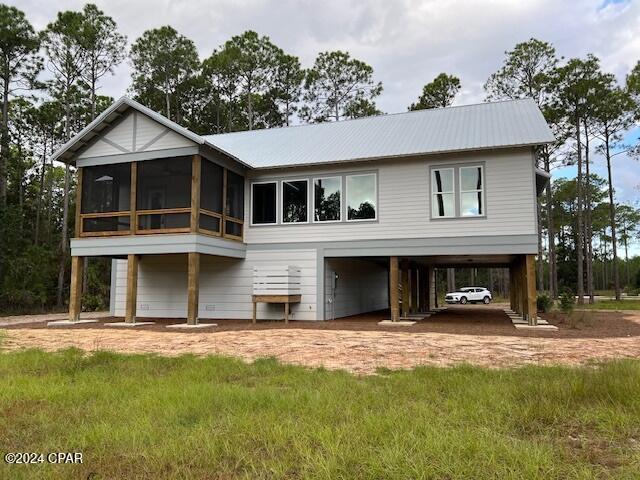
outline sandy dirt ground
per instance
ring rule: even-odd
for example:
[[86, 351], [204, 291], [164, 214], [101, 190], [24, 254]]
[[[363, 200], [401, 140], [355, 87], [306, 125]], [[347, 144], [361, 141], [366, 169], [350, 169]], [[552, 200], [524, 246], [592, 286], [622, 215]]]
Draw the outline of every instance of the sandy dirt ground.
[[[42, 328], [41, 324], [31, 328], [27, 325], [3, 329], [2, 349], [40, 348], [51, 351], [75, 346], [87, 351], [106, 350], [128, 353], [153, 353], [170, 356], [188, 353], [199, 355], [219, 354], [241, 358], [248, 361], [263, 357], [274, 357], [285, 363], [333, 369], [342, 369], [359, 374], [374, 374], [378, 368], [405, 369], [421, 365], [449, 366], [464, 363], [488, 367], [505, 367], [529, 364], [556, 364], [575, 365], [616, 358], [640, 358], [640, 312], [612, 313], [591, 317], [588, 325], [567, 327], [556, 317], [560, 330], [554, 334], [518, 334], [499, 309], [484, 310], [477, 316], [491, 319], [484, 334], [464, 333], [462, 321], [473, 312], [456, 309], [438, 314], [422, 323], [417, 331], [408, 326], [401, 330], [375, 329], [376, 324], [369, 315], [363, 320], [351, 319], [324, 324], [324, 328], [314, 328], [306, 322], [292, 322], [286, 329], [283, 323], [272, 321], [255, 328], [243, 323], [245, 329], [224, 327], [220, 330], [203, 330], [188, 333], [157, 327], [146, 330], [142, 327], [131, 330], [115, 329], [98, 324], [94, 327]], [[452, 334], [437, 326], [450, 323], [455, 326]], [[468, 326], [472, 330], [482, 328], [472, 321]], [[433, 331], [427, 331], [430, 323], [434, 326]]]

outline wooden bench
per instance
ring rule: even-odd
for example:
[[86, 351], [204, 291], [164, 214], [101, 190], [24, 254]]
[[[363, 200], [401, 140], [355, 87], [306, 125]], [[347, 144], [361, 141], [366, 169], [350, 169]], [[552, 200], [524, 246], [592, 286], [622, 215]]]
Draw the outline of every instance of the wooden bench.
[[291, 303], [300, 303], [301, 299], [301, 295], [252, 295], [253, 308], [252, 323], [255, 324], [257, 319], [257, 303], [269, 303], [274, 304], [279, 303], [284, 304], [284, 319], [286, 324], [288, 323], [289, 313]]

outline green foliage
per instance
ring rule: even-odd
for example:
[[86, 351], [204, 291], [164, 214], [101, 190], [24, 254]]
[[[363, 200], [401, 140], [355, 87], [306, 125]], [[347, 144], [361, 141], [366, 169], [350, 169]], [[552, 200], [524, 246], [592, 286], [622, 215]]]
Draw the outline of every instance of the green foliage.
[[553, 306], [553, 300], [547, 293], [542, 293], [537, 295], [537, 311], [545, 313], [549, 312]]
[[560, 310], [564, 313], [569, 314], [573, 311], [575, 304], [575, 295], [571, 289], [565, 288], [561, 293], [559, 298]]
[[2, 291], [0, 295], [0, 306], [9, 309], [42, 309], [50, 302], [55, 291], [56, 255], [50, 250], [45, 247], [37, 246], [29, 246], [19, 255], [6, 260]]
[[[394, 479], [417, 478], [527, 478], [552, 480], [638, 477], [637, 452], [631, 439], [637, 438], [640, 415], [636, 402], [640, 395], [640, 362], [631, 360], [578, 368], [533, 366], [513, 369], [486, 369], [467, 366], [452, 368], [421, 367], [411, 371], [381, 371], [376, 376], [355, 376], [342, 372], [282, 365], [270, 358], [249, 364], [229, 358], [184, 356], [171, 358], [148, 355], [122, 355], [101, 351], [89, 355], [76, 349], [53, 353], [33, 350], [0, 354], [0, 410], [0, 444], [12, 451], [59, 451], [61, 445], [84, 452], [85, 462], [78, 465], [37, 464], [37, 478], [209, 478], [214, 471], [217, 478], [377, 478]], [[0, 478], [23, 478], [26, 465], [10, 465], [0, 461]]]
[[369, 114], [376, 110], [374, 100], [382, 91], [382, 83], [373, 81], [373, 68], [360, 60], [352, 58], [347, 52], [339, 51], [321, 52], [317, 57], [313, 67], [308, 71], [305, 83], [304, 106], [301, 111], [302, 118], [310, 122], [323, 122], [331, 120], [337, 121], [345, 117], [355, 118]]
[[200, 64], [196, 47], [193, 41], [182, 35], [169, 25], [145, 31], [142, 36], [135, 41], [131, 48], [130, 57], [133, 68], [131, 91], [135, 94], [135, 98], [154, 110], [162, 112], [167, 118], [180, 123], [190, 100], [188, 93], [197, 73]]
[[417, 110], [446, 107], [451, 105], [455, 97], [461, 88], [461, 84], [458, 77], [444, 73], [440, 73], [434, 80], [423, 87], [422, 93], [417, 102], [410, 106], [408, 110]]

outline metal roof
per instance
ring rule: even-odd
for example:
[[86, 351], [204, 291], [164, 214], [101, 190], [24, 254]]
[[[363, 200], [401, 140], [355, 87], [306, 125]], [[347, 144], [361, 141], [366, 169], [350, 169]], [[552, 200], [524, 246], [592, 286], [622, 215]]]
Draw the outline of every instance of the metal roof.
[[523, 99], [416, 111], [376, 116], [344, 121], [203, 136], [206, 141], [242, 160], [255, 168], [272, 168], [415, 155], [546, 144], [554, 140], [553, 135], [536, 103], [530, 99]]

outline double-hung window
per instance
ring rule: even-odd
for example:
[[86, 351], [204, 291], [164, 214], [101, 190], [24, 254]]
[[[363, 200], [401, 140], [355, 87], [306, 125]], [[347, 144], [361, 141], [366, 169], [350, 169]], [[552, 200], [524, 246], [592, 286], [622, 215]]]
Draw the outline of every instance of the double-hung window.
[[460, 216], [480, 216], [484, 215], [483, 194], [483, 170], [482, 166], [467, 166], [459, 168], [460, 182]]
[[438, 168], [431, 170], [431, 192], [432, 218], [439, 218], [454, 217], [456, 214], [455, 197], [454, 168]]

